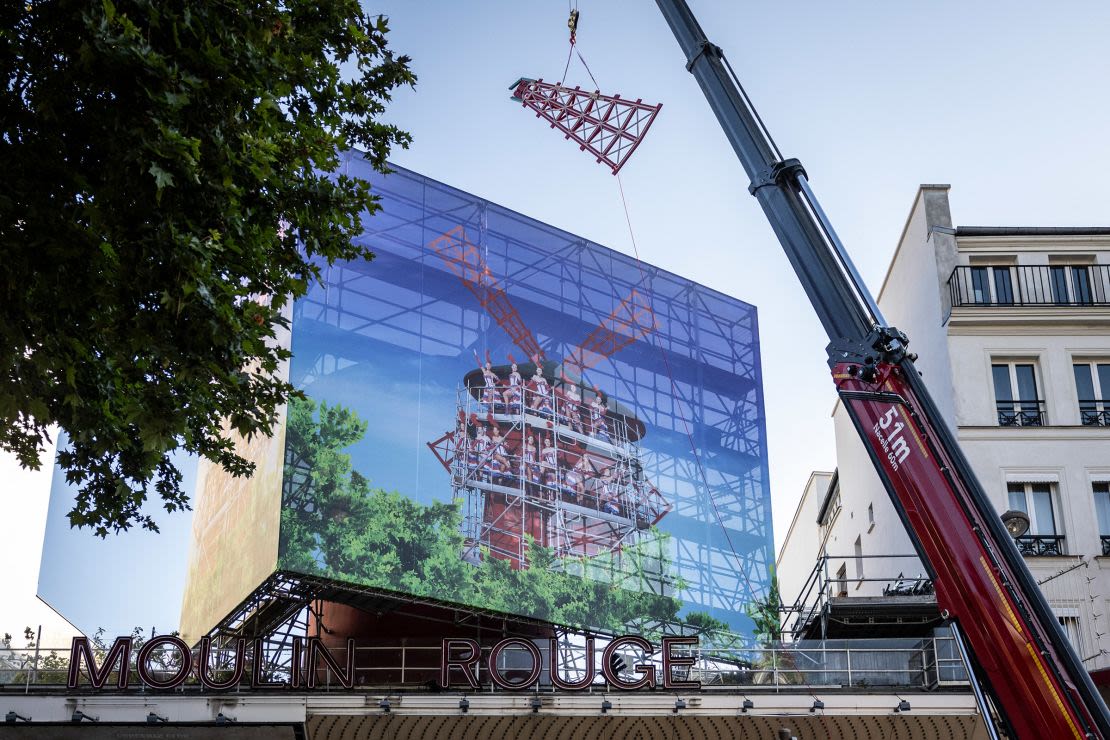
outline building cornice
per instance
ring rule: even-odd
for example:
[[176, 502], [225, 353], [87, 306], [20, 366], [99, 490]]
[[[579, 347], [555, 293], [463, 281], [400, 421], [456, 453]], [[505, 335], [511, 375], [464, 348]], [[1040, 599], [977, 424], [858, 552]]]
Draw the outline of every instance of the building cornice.
[[1110, 236], [1110, 226], [1060, 227], [1027, 227], [1005, 226], [961, 226], [956, 229], [956, 235], [961, 236], [1096, 236], [1103, 235]]
[[1100, 234], [1009, 235], [965, 236], [957, 229], [957, 245], [961, 253], [994, 253], [1007, 254], [1033, 252], [1067, 253], [1079, 250], [1110, 250], [1110, 233]]
[[839, 468], [835, 468], [833, 472], [832, 477], [829, 482], [819, 509], [816, 523], [824, 526], [827, 522], [828, 511], [835, 493], [839, 487]]
[[[1010, 335], [1014, 334], [1091, 335], [1093, 326], [1110, 328], [1110, 306], [1080, 307], [1046, 305], [1042, 306], [966, 306], [953, 308], [948, 320], [948, 334], [953, 335], [965, 334], [986, 335]], [[974, 328], [974, 331], [962, 332], [961, 328]]]
[[1005, 442], [1005, 443], [1037, 441], [1110, 441], [1110, 427], [1069, 425], [1058, 425], [1038, 427], [1009, 427], [962, 425], [958, 427], [959, 441]]

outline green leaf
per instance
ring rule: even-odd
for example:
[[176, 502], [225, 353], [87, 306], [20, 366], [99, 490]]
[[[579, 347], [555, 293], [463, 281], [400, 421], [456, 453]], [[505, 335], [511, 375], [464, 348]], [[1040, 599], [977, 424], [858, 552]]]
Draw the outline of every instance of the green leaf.
[[156, 163], [152, 163], [148, 171], [154, 178], [157, 189], [160, 191], [165, 187], [173, 187], [173, 179], [172, 175], [164, 170]]

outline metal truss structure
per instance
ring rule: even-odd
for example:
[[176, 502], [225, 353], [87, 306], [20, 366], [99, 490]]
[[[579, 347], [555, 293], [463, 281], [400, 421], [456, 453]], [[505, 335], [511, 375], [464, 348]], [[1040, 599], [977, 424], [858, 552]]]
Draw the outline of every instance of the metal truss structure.
[[[620, 554], [627, 547], [644, 544], [642, 535], [660, 522], [672, 507], [644, 475], [638, 441], [644, 426], [617, 407], [598, 414], [595, 427], [582, 413], [581, 397], [591, 392], [566, 379], [550, 386], [546, 392], [507, 385], [502, 390], [486, 387], [481, 373], [472, 373], [458, 392], [459, 426], [428, 445], [449, 473], [454, 496], [467, 499], [464, 526], [468, 544], [463, 558], [478, 563], [485, 554], [510, 561], [515, 568], [526, 567], [530, 541], [552, 549], [557, 558], [590, 558], [607, 553], [605, 579], [619, 586], [635, 574], [622, 572]], [[647, 577], [637, 568], [635, 588], [663, 595], [672, 591], [663, 572]], [[486, 429], [495, 430], [497, 443], [491, 444]], [[499, 369], [508, 376], [509, 368]]]
[[599, 163], [604, 163], [616, 175], [640, 144], [661, 109], [663, 104], [651, 105], [643, 103], [641, 99], [626, 100], [617, 95], [604, 95], [599, 92], [526, 78], [522, 78], [511, 86], [514, 100], [530, 109], [579, 145], [580, 149], [589, 151]]
[[[218, 666], [239, 639], [260, 640], [265, 662], [259, 674], [269, 681], [291, 680], [294, 657], [294, 639], [324, 635], [328, 632], [326, 611], [329, 604], [341, 604], [374, 614], [390, 614], [401, 620], [429, 620], [428, 608], [441, 610], [440, 621], [455, 626], [469, 626], [475, 636], [508, 634], [533, 636], [539, 631], [550, 633], [565, 643], [573, 633], [555, 628], [541, 621], [477, 608], [461, 609], [454, 605], [427, 598], [314, 576], [278, 571], [268, 578], [207, 634], [213, 645], [212, 662]], [[410, 614], [408, 610], [425, 609], [420, 614]]]
[[[527, 475], [508, 486], [454, 465], [460, 410], [466, 423], [490, 421], [479, 409], [481, 379], [473, 358], [517, 359], [529, 371], [538, 359], [552, 385], [577, 384], [586, 400], [599, 389], [607, 401], [612, 424], [619, 416], [647, 431], [627, 433], [610, 447], [542, 416], [493, 412], [502, 431], [546, 430], [612, 461], [617, 479], [648, 481], [655, 492], [633, 495], [625, 484], [622, 523], [603, 518], [597, 504], [590, 515], [600, 528], [577, 544], [549, 537], [547, 543], [568, 553], [619, 552], [625, 542], [659, 531], [681, 598], [689, 611], [703, 611], [726, 622], [743, 623], [745, 607], [767, 594], [773, 553], [756, 310], [747, 304], [401, 168], [383, 178], [356, 155], [346, 157], [345, 174], [369, 179], [382, 204], [360, 241], [377, 255], [371, 263], [321, 264], [324, 281], [296, 304], [293, 323], [294, 383], [312, 396], [315, 387], [366, 387], [383, 368], [382, 359], [457, 383], [470, 373], [462, 391], [425, 387], [413, 407], [424, 443], [438, 435], [439, 459], [427, 452], [411, 466], [411, 478], [388, 484], [426, 503], [466, 495], [474, 506], [467, 511], [478, 542], [492, 496], [523, 504]], [[555, 491], [548, 491], [547, 521], [556, 518]], [[532, 534], [550, 531], [546, 524], [527, 533]], [[639, 507], [646, 516], [628, 516]]]
[[[602, 650], [616, 635], [555, 627], [538, 621], [475, 608], [464, 609], [434, 600], [311, 576], [279, 572], [269, 578], [208, 634], [215, 649], [213, 671], [228, 667], [219, 663], [239, 638], [262, 641], [265, 663], [258, 673], [265, 681], [291, 681], [294, 660], [305, 660], [293, 648], [294, 638], [328, 637], [328, 604], [343, 604], [399, 621], [432, 620], [456, 636], [465, 634], [480, 642], [485, 656], [494, 642], [508, 636], [534, 641], [547, 663], [548, 640], [555, 639], [559, 675], [566, 681], [577, 682], [587, 673], [587, 639], [594, 639], [594, 667]], [[871, 639], [854, 646], [849, 640], [808, 640], [759, 646], [701, 646], [691, 652], [696, 663], [675, 679], [700, 681], [702, 691], [808, 691], [817, 686], [843, 688], [897, 687], [914, 690], [959, 689], [966, 685], [968, 672], [945, 629], [929, 637]], [[408, 639], [400, 643], [362, 635], [355, 639], [355, 688], [364, 690], [413, 691], [439, 691], [441, 639]], [[638, 678], [633, 666], [642, 662], [654, 665], [657, 675], [662, 675], [662, 656], [631, 647], [618, 653], [612, 669], [626, 680]], [[316, 669], [320, 688], [341, 688], [325, 666], [300, 664], [300, 676]], [[507, 672], [526, 662], [527, 656], [516, 647], [501, 654], [498, 667]], [[546, 671], [535, 688], [545, 691], [555, 690]], [[598, 671], [592, 689], [609, 690]], [[343, 660], [346, 648], [333, 642], [332, 652]], [[484, 662], [478, 669], [480, 680], [486, 683]]]

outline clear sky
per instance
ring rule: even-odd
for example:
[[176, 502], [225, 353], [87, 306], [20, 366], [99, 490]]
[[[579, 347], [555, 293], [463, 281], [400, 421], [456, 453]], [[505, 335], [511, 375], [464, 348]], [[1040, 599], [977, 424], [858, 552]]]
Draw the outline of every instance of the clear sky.
[[[1110, 207], [1107, 81], [1110, 77], [1110, 4], [1103, 2], [756, 2], [690, 1], [710, 39], [724, 49], [785, 155], [802, 159], [817, 194], [872, 290], [878, 290], [919, 183], [949, 183], [956, 225], [1109, 225]], [[759, 306], [776, 541], [780, 543], [810, 470], [835, 466], [830, 415], [835, 398], [825, 365], [825, 338], [728, 145], [653, 1], [580, 1], [579, 46], [604, 92], [663, 103], [663, 112], [622, 174], [641, 259]], [[566, 1], [384, 0], [364, 7], [391, 17], [391, 47], [412, 57], [419, 86], [396, 96], [387, 118], [414, 133], [414, 145], [392, 157], [401, 165], [621, 251], [632, 252], [615, 177], [510, 99], [508, 85], [521, 76], [558, 80], [567, 55]], [[94, 580], [72, 588], [72, 621], [85, 628], [175, 625], [180, 605], [189, 517], [163, 517], [163, 537], [132, 533], [102, 544], [86, 533], [66, 533], [62, 507], [51, 508], [42, 581], [50, 562], [97, 562], [111, 550], [114, 580], [131, 589], [137, 564], [159, 562], [158, 576], [142, 579], [143, 598], [118, 603]], [[575, 61], [566, 81], [591, 87], [585, 71]]]

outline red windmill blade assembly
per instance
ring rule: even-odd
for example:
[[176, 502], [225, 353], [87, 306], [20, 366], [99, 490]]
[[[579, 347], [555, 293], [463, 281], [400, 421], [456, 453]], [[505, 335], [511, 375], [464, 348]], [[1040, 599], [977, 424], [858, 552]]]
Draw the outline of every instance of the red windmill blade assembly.
[[514, 91], [512, 99], [535, 111], [537, 116], [546, 119], [553, 128], [557, 128], [580, 145], [580, 149], [587, 150], [617, 174], [640, 143], [661, 109], [662, 104], [648, 105], [638, 99], [634, 101], [622, 99], [619, 95], [603, 95], [597, 91], [592, 92], [522, 77], [509, 88]]

